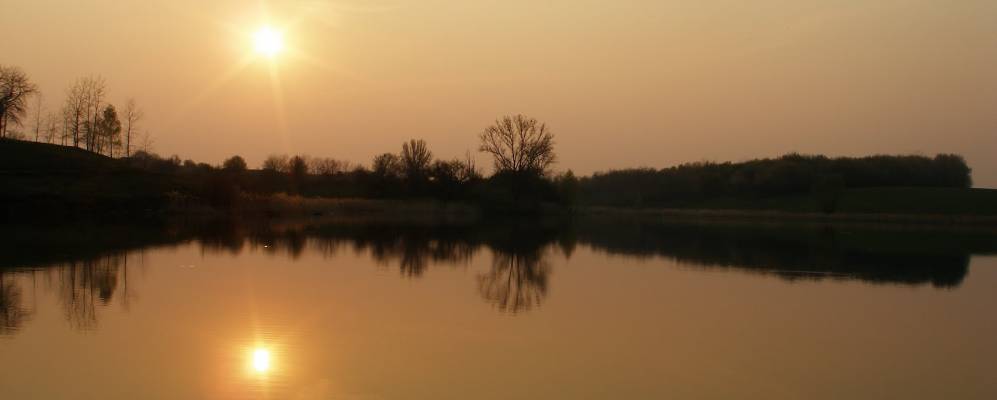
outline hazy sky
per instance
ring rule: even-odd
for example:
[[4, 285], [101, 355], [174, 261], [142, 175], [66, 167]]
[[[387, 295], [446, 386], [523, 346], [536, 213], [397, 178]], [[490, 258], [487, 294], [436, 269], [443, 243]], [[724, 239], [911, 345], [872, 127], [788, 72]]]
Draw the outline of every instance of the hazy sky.
[[[557, 0], [265, 1], [195, 0], [0, 0], [0, 64], [21, 66], [38, 83], [51, 109], [61, 106], [66, 89], [77, 77], [98, 73], [107, 79], [110, 101], [117, 105], [134, 96], [146, 111], [145, 127], [154, 135], [154, 151], [214, 163], [238, 153], [254, 166], [270, 153], [292, 152], [366, 162], [378, 152], [398, 151], [403, 140], [423, 137], [438, 156], [452, 158], [477, 149], [477, 133], [499, 115], [522, 112], [547, 122], [555, 131], [560, 168], [582, 173], [629, 166], [662, 167], [684, 162], [738, 160], [797, 152], [842, 155], [955, 152], [967, 156], [978, 186], [997, 187], [997, 26], [996, 0], [613, 0]], [[266, 23], [283, 32], [288, 49], [271, 62], [252, 53], [252, 32]]]

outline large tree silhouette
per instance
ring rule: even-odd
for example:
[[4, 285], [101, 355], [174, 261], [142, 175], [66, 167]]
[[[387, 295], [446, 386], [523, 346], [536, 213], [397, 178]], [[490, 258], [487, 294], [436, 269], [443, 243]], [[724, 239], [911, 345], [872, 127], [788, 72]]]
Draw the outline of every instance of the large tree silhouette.
[[0, 66], [0, 137], [6, 137], [8, 128], [11, 123], [20, 126], [28, 108], [27, 101], [29, 97], [37, 92], [37, 88], [20, 68], [16, 67]]
[[496, 173], [528, 173], [543, 174], [556, 160], [553, 148], [553, 135], [544, 123], [540, 123], [536, 119], [521, 115], [506, 116], [496, 120], [494, 124], [486, 128], [479, 136], [481, 143], [479, 150], [493, 156]]

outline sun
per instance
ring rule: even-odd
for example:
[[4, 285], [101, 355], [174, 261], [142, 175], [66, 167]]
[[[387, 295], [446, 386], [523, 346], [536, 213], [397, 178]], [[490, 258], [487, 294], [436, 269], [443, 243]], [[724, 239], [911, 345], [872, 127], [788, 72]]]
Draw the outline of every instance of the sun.
[[253, 36], [254, 48], [257, 54], [272, 58], [282, 51], [284, 46], [282, 33], [266, 26], [256, 31]]
[[270, 352], [266, 349], [262, 348], [258, 348], [253, 351], [252, 356], [252, 366], [254, 370], [260, 373], [267, 372], [270, 368]]

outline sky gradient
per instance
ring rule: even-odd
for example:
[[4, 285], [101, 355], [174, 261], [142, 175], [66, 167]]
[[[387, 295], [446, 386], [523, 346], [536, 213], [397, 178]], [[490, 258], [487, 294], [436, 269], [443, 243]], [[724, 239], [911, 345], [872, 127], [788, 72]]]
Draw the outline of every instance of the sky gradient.
[[[346, 1], [41, 0], [0, 2], [0, 64], [21, 66], [40, 87], [48, 109], [61, 107], [67, 89], [77, 77], [99, 73], [107, 80], [109, 101], [120, 107], [133, 96], [147, 113], [142, 127], [153, 133], [155, 152], [214, 163], [238, 153], [255, 167], [270, 153], [301, 153], [367, 163], [377, 153], [400, 150], [403, 139], [424, 138], [437, 156], [451, 158], [477, 149], [477, 134], [499, 115], [525, 113], [547, 122], [556, 134], [559, 168], [581, 173], [635, 166], [663, 167], [691, 161], [735, 161], [794, 152], [846, 155], [953, 152], [966, 156], [978, 187], [997, 187], [997, 56], [997, 2], [990, 0], [931, 1], [911, 0], [721, 0], [687, 1], [668, 0]], [[252, 31], [267, 24], [283, 31], [288, 50], [271, 61], [252, 55]]]

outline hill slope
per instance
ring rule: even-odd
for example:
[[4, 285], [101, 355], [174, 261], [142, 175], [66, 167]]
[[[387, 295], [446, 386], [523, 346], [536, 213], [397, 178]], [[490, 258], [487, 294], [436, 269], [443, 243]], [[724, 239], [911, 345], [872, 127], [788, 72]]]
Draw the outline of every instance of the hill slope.
[[76, 148], [49, 144], [7, 140], [0, 141], [0, 218], [10, 219], [39, 216], [61, 217], [106, 214], [129, 214], [160, 209], [165, 203], [167, 193], [177, 187], [175, 180], [167, 176], [154, 174], [127, 166], [121, 161]]

